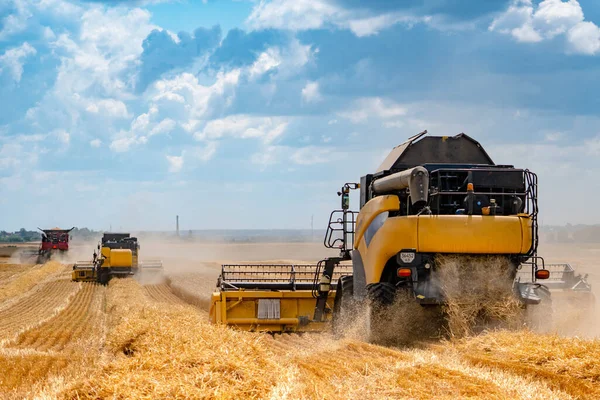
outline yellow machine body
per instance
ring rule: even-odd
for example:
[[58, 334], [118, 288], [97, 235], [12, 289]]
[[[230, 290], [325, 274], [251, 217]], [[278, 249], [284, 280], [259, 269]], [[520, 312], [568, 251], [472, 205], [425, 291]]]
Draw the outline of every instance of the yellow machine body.
[[358, 215], [354, 248], [358, 250], [364, 264], [366, 284], [378, 283], [387, 261], [404, 249], [411, 249], [419, 253], [464, 254], [495, 255], [504, 254], [509, 255], [526, 254], [532, 246], [532, 222], [528, 213], [511, 216], [467, 215], [418, 215], [400, 216], [387, 218], [372, 237], [368, 245], [365, 235], [367, 229], [376, 217], [385, 212], [400, 210], [399, 197], [392, 195], [374, 197], [362, 208]]
[[105, 254], [105, 249], [109, 250], [106, 252], [110, 255], [103, 261], [102, 267], [111, 267], [132, 268], [133, 262], [132, 251], [129, 249], [115, 249], [103, 248], [101, 253]]
[[[263, 291], [241, 290], [239, 291], [220, 291], [212, 294], [209, 316], [211, 322], [217, 324], [225, 324], [241, 330], [260, 332], [312, 332], [324, 330], [330, 320], [330, 315], [325, 322], [309, 322], [314, 314], [316, 301], [311, 291]], [[279, 304], [279, 313], [269, 315], [269, 302]], [[335, 291], [331, 291], [328, 301], [329, 306], [333, 307]]]
[[79, 266], [72, 271], [72, 281], [83, 282], [94, 282], [97, 280], [95, 271], [93, 266]]

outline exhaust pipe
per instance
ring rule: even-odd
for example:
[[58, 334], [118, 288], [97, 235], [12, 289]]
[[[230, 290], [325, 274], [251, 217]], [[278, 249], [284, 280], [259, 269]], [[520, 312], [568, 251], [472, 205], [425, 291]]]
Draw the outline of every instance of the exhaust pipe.
[[373, 182], [372, 187], [373, 191], [378, 194], [382, 194], [402, 190], [408, 188], [410, 193], [411, 202], [413, 206], [418, 205], [424, 205], [428, 202], [429, 176], [427, 169], [421, 166], [419, 166], [408, 170], [395, 173], [379, 179]]

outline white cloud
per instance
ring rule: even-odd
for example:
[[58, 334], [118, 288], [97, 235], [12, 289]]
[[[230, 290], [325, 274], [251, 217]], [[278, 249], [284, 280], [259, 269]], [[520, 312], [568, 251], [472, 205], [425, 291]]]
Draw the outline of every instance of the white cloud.
[[252, 81], [270, 71], [273, 71], [272, 79], [287, 78], [296, 74], [307, 64], [312, 60], [315, 54], [319, 52], [318, 48], [313, 49], [311, 45], [302, 45], [299, 40], [294, 38], [288, 45], [282, 48], [276, 47], [272, 47], [261, 53], [255, 62], [243, 72], [248, 74]]
[[183, 73], [178, 75], [171, 79], [165, 79], [158, 81], [154, 84], [154, 89], [151, 95], [154, 107], [169, 109], [183, 113], [178, 120], [187, 119], [187, 120], [202, 119], [206, 119], [213, 112], [229, 105], [233, 101], [235, 94], [235, 90], [238, 84], [241, 71], [238, 68], [228, 72], [219, 72], [215, 78], [215, 82], [211, 85], [206, 86], [199, 83], [198, 78], [189, 73]]
[[90, 101], [88, 106], [86, 108], [87, 111], [95, 114], [100, 113], [105, 116], [123, 118], [128, 118], [129, 114], [127, 110], [127, 107], [124, 102], [118, 100], [112, 99], [104, 99], [96, 101]]
[[279, 0], [268, 1], [262, 1], [256, 5], [246, 23], [253, 29], [261, 29], [268, 28], [297, 30], [316, 29], [323, 27], [329, 19], [338, 19], [345, 11], [325, 0], [297, 0], [293, 1]]
[[169, 164], [169, 172], [175, 173], [181, 171], [182, 168], [184, 163], [184, 159], [183, 155], [181, 156], [169, 156], [167, 155], [166, 157]]
[[24, 59], [37, 53], [36, 49], [25, 41], [21, 46], [12, 48], [5, 51], [0, 57], [0, 73], [5, 67], [12, 76], [15, 82], [20, 82], [23, 72]]
[[26, 1], [14, 1], [13, 5], [16, 9], [14, 13], [9, 14], [2, 19], [0, 34], [0, 40], [5, 40], [13, 35], [23, 31], [27, 28], [28, 20], [33, 16]]
[[317, 146], [308, 146], [297, 148], [286, 146], [270, 145], [251, 156], [251, 163], [265, 167], [281, 163], [285, 161], [290, 161], [294, 164], [299, 165], [311, 165], [331, 162], [339, 159], [344, 156], [342, 154], [333, 152], [330, 148]]
[[318, 82], [307, 82], [307, 83], [301, 92], [303, 100], [309, 103], [313, 102], [317, 102], [321, 100], [322, 99], [321, 95], [319, 91], [319, 86]]
[[422, 22], [426, 23], [430, 21], [430, 17], [427, 16], [423, 17], [416, 17], [399, 13], [388, 13], [377, 16], [350, 20], [347, 23], [348, 28], [358, 37], [369, 36], [378, 34], [381, 31], [389, 27], [398, 23], [404, 23], [411, 27], [415, 24]]
[[102, 144], [102, 141], [99, 139], [94, 139], [90, 141], [90, 146], [95, 148], [99, 148]]
[[358, 37], [374, 35], [391, 26], [400, 23], [404, 23], [411, 26], [417, 23], [426, 23], [437, 29], [451, 29], [435, 20], [430, 16], [422, 16], [418, 17], [408, 14], [396, 12], [388, 12], [376, 15], [365, 15], [364, 10], [357, 11], [345, 9], [333, 0], [297, 0], [293, 1], [281, 0], [272, 0], [270, 1], [262, 1], [256, 5], [246, 22], [249, 27], [256, 30], [271, 28], [297, 31], [324, 28], [328, 26], [334, 26], [341, 29], [347, 29], [353, 32]]
[[331, 161], [331, 150], [328, 148], [319, 147], [315, 146], [308, 146], [297, 150], [292, 154], [291, 159], [295, 164], [304, 165], [310, 165], [324, 163]]
[[67, 145], [70, 143], [70, 134], [66, 131], [62, 129], [61, 129], [54, 132], [54, 135], [58, 140], [59, 141], [64, 144]]
[[196, 146], [186, 150], [186, 157], [188, 153], [194, 158], [203, 162], [206, 162], [213, 158], [216, 152], [217, 148], [217, 142], [211, 141], [207, 142], [205, 146]]
[[280, 117], [254, 117], [246, 115], [233, 115], [225, 118], [209, 121], [201, 132], [195, 135], [196, 139], [201, 140], [213, 140], [222, 138], [227, 136], [241, 139], [254, 138], [260, 139], [265, 143], [269, 143], [284, 133], [288, 125], [288, 121]]
[[517, 41], [533, 43], [552, 39], [559, 36], [564, 35], [569, 50], [576, 53], [591, 55], [597, 54], [600, 50], [600, 28], [592, 22], [584, 21], [584, 14], [580, 4], [577, 0], [544, 0], [536, 6], [529, 0], [514, 0], [508, 9], [494, 20], [489, 27], [489, 30], [513, 36]]
[[251, 78], [261, 75], [275, 68], [280, 65], [282, 61], [279, 52], [278, 48], [270, 48], [264, 52], [260, 54], [258, 58], [253, 64], [250, 68], [249, 72]]
[[128, 132], [121, 131], [118, 137], [112, 141], [110, 145], [110, 149], [115, 152], [125, 152], [129, 150], [133, 146], [139, 144], [144, 144], [148, 141], [146, 136], [138, 136], [140, 137], [130, 135]]
[[598, 54], [600, 51], [600, 28], [592, 22], [581, 22], [570, 29], [567, 36], [573, 51], [578, 53], [592, 55]]
[[350, 110], [338, 113], [340, 117], [345, 118], [356, 124], [367, 121], [371, 117], [375, 116], [381, 119], [389, 119], [405, 115], [407, 111], [405, 108], [389, 100], [385, 100], [379, 97], [374, 97], [370, 98], [363, 98], [356, 101], [354, 105]]
[[165, 133], [168, 133], [174, 129], [176, 125], [176, 123], [173, 119], [166, 118], [158, 123], [149, 133], [148, 136], [152, 136]]

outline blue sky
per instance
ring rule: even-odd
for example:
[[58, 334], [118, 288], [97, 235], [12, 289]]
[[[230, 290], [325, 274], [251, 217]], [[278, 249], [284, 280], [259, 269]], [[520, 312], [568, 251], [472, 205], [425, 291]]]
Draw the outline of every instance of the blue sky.
[[435, 135], [469, 134], [481, 142], [496, 162], [533, 169], [540, 175], [540, 201], [543, 224], [600, 223], [596, 199], [600, 194], [600, 3], [593, 0], [493, 0], [487, 1], [429, 0], [389, 1], [329, 0], [117, 1], [3, 0], [0, 7], [0, 229], [10, 230], [59, 225], [106, 229], [110, 226], [126, 229], [173, 229], [175, 214], [180, 214], [182, 229], [241, 228], [309, 228], [312, 214], [317, 228], [324, 227], [330, 210], [338, 206], [338, 186], [373, 171], [391, 148], [424, 129]]

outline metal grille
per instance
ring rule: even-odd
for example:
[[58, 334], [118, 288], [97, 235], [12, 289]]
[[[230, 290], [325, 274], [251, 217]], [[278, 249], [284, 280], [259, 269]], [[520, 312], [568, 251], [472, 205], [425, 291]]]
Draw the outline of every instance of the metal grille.
[[[550, 276], [547, 280], [539, 281], [538, 282], [550, 288], [563, 289], [571, 288], [581, 281], [581, 277], [575, 275], [575, 271], [570, 264], [545, 264], [545, 269], [550, 270]], [[534, 275], [531, 264], [525, 264], [522, 269], [519, 270], [517, 274], [517, 279], [521, 282], [532, 282]]]
[[[218, 284], [222, 290], [252, 289], [259, 290], [312, 290], [314, 285], [315, 275], [318, 271], [317, 265], [307, 264], [228, 264], [222, 265], [222, 269]], [[336, 269], [332, 282], [335, 285], [339, 276], [344, 275], [352, 274], [352, 267], [349, 265], [342, 265]]]

